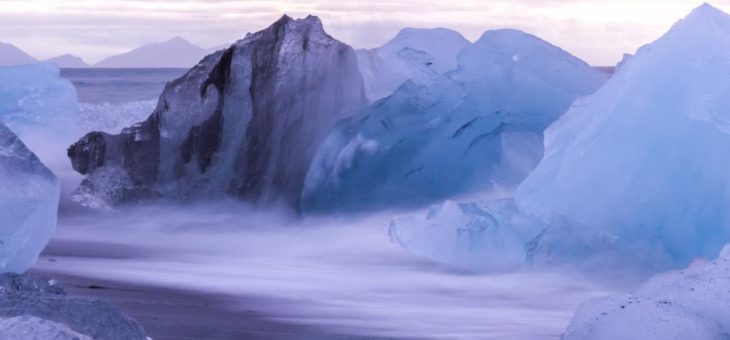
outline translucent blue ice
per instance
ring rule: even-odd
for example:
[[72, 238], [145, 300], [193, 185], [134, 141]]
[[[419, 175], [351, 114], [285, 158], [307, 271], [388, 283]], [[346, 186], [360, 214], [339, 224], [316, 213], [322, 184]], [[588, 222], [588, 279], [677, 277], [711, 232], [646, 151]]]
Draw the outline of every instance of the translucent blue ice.
[[564, 113], [577, 97], [593, 93], [606, 79], [606, 75], [560, 49], [534, 36], [515, 30], [487, 31], [476, 43], [464, 49], [460, 55], [458, 69], [440, 76], [430, 86], [408, 81], [392, 95], [367, 107], [359, 115], [340, 124], [319, 149], [308, 174], [302, 200], [302, 209], [308, 211], [355, 210], [387, 207], [393, 204], [420, 204], [462, 193], [516, 185], [531, 171], [542, 156], [542, 131]]
[[10, 129], [0, 123], [0, 272], [23, 272], [35, 262], [38, 256], [49, 240], [56, 226], [56, 218], [60, 191], [59, 184], [56, 178]]
[[[504, 257], [521, 257], [524, 263], [581, 263], [592, 269], [635, 266], [653, 271], [684, 266], [697, 257], [714, 258], [730, 239], [730, 79], [730, 16], [708, 5], [702, 5], [657, 41], [640, 49], [634, 56], [626, 60], [615, 75], [594, 95], [581, 99], [545, 132], [545, 158], [517, 189], [510, 217], [497, 219], [501, 232], [480, 233], [491, 244], [517, 244], [515, 248], [473, 247], [466, 251], [455, 240], [463, 225], [483, 219], [482, 215], [469, 211], [445, 213], [395, 220], [391, 235], [413, 252], [435, 259], [472, 268], [489, 268]], [[454, 262], [452, 253], [438, 250], [449, 247], [459, 249], [461, 259]], [[426, 227], [442, 221], [436, 234]], [[531, 223], [514, 222], [514, 218]]]
[[60, 72], [58, 68], [49, 64], [33, 64], [29, 65], [0, 67], [0, 121], [22, 137], [40, 130], [69, 133], [78, 127], [80, 122], [76, 89], [70, 82], [60, 77]]

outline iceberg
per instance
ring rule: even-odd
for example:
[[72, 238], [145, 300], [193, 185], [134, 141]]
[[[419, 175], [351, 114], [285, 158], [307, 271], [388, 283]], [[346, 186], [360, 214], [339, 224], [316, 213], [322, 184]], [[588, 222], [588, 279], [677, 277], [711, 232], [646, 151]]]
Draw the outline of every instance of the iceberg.
[[228, 48], [209, 55], [184, 75], [166, 86], [153, 112], [147, 120], [124, 129], [117, 135], [93, 131], [68, 148], [68, 155], [75, 170], [86, 176], [76, 196], [89, 206], [115, 205], [153, 198], [184, 200], [229, 195], [265, 205], [280, 204], [297, 207], [307, 169], [318, 147], [335, 122], [365, 104], [362, 78], [358, 70], [355, 50], [326, 34], [318, 18], [312, 16], [297, 20], [284, 16], [268, 28], [248, 36]]
[[31, 266], [47, 243], [55, 229], [60, 192], [59, 182], [51, 171], [44, 166], [41, 162], [10, 129], [0, 123], [0, 189], [0, 248], [0, 272], [23, 272]]
[[591, 300], [581, 305], [562, 338], [566, 340], [590, 339], [595, 340], [636, 339], [664, 339], [671, 340], [692, 339], [705, 340], [726, 338], [730, 331], [730, 266], [730, 247], [726, 247], [714, 262], [698, 262], [686, 269], [656, 275], [635, 292]]
[[[730, 196], [727, 190], [730, 186], [730, 161], [725, 152], [730, 146], [730, 79], [730, 16], [708, 5], [702, 5], [654, 43], [642, 47], [634, 56], [626, 59], [613, 77], [593, 95], [577, 100], [565, 114], [547, 129], [545, 136], [545, 155], [533, 172], [517, 187], [513, 202], [513, 216], [534, 222], [526, 226], [501, 218], [498, 224], [516, 235], [484, 235], [494, 244], [517, 237], [522, 244], [508, 254], [520, 253], [526, 264], [569, 264], [590, 269], [625, 269], [652, 272], [685, 266], [698, 257], [714, 258], [730, 238]], [[447, 261], [453, 256], [449, 253], [437, 253], [438, 237], [423, 228], [423, 216], [396, 224], [398, 241], [412, 251]], [[452, 223], [444, 217], [431, 217], [444, 220], [440, 233], [459, 234], [461, 226], [483, 218], [472, 213]], [[486, 262], [503, 257], [503, 250], [492, 247], [471, 248], [469, 258]], [[419, 233], [418, 239], [430, 238], [435, 244], [409, 242]]]
[[80, 122], [77, 94], [75, 87], [68, 80], [61, 78], [59, 69], [55, 66], [48, 64], [33, 64], [29, 65], [0, 67], [0, 121], [23, 138], [40, 130], [69, 135], [75, 132]]
[[532, 35], [515, 30], [495, 30], [486, 32], [479, 40], [460, 52], [458, 69], [442, 75], [428, 85], [419, 84], [411, 80], [399, 87], [394, 94], [365, 108], [357, 115], [341, 122], [321, 145], [308, 173], [302, 199], [302, 210], [306, 212], [378, 209], [395, 205], [419, 205], [461, 194], [501, 188], [513, 188], [536, 166], [543, 154], [543, 130], [563, 114], [578, 97], [591, 94], [603, 84], [608, 76], [564, 51]]
[[546, 219], [558, 214], [591, 233], [609, 235], [622, 253], [651, 264], [658, 269], [685, 266], [697, 257], [714, 258], [730, 238], [730, 195], [727, 190], [730, 185], [730, 160], [724, 151], [730, 147], [730, 79], [730, 16], [708, 5], [703, 5], [672, 27], [670, 31], [655, 42], [642, 48], [622, 65], [612, 79], [594, 95], [579, 101], [547, 131], [545, 139], [546, 150], [544, 159], [517, 190], [517, 199], [523, 210]]
[[408, 80], [421, 84], [427, 84], [435, 79], [439, 75], [457, 68], [457, 58], [459, 53], [471, 43], [456, 31], [443, 28], [426, 29], [404, 28], [395, 37], [384, 45], [378, 48], [358, 50], [357, 54], [359, 68], [364, 80], [366, 94], [370, 103], [392, 94], [397, 88]]

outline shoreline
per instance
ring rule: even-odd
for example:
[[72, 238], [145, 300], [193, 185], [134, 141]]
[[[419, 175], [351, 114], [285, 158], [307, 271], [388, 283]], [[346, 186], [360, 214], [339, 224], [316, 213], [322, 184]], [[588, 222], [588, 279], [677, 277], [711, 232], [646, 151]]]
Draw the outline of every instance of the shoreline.
[[235, 302], [240, 303], [243, 299], [236, 297], [148, 285], [102, 280], [47, 270], [32, 268], [25, 274], [38, 278], [52, 278], [59, 281], [69, 296], [98, 300], [111, 304], [127, 316], [140, 324], [148, 336], [154, 340], [235, 339], [383, 339], [374, 337], [354, 336], [330, 332], [304, 325], [274, 321], [255, 309], [256, 303], [251, 303], [252, 308], [245, 311], [228, 308]]
[[[276, 302], [261, 298], [229, 295], [140, 283], [94, 278], [75, 273], [64, 265], [55, 270], [55, 264], [71, 258], [102, 259], [127, 259], [144, 258], [143, 251], [120, 245], [95, 242], [52, 239], [38, 259], [37, 263], [25, 273], [34, 278], [54, 279], [59, 281], [69, 296], [98, 300], [108, 303], [119, 309], [123, 314], [139, 323], [149, 337], [155, 340], [278, 339], [286, 340], [345, 339], [384, 339], [380, 337], [373, 337], [349, 335], [306, 325], [279, 321], [259, 310], [258, 306], [266, 306]], [[232, 307], [245, 304], [248, 308], [242, 309]]]

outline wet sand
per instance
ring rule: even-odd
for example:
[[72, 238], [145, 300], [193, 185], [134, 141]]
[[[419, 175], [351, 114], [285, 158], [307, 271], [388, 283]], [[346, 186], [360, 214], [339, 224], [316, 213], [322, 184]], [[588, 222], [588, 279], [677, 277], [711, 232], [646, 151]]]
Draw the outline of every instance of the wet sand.
[[229, 306], [242, 304], [241, 297], [236, 297], [146, 285], [102, 280], [80, 276], [69, 273], [67, 268], [57, 271], [53, 269], [55, 263], [60, 263], [69, 257], [100, 258], [127, 258], [140, 253], [136, 250], [109, 244], [100, 243], [52, 240], [40, 258], [38, 264], [27, 272], [30, 276], [44, 278], [53, 278], [61, 282], [69, 296], [97, 299], [112, 304], [129, 317], [137, 321], [145, 330], [148, 336], [156, 340], [231, 339], [376, 339], [371, 337], [351, 336], [325, 331], [304, 325], [290, 324], [273, 320], [257, 310], [255, 306], [281, 304], [281, 308], [286, 308], [286, 301], [265, 301], [254, 298], [247, 299], [251, 308], [244, 311]]

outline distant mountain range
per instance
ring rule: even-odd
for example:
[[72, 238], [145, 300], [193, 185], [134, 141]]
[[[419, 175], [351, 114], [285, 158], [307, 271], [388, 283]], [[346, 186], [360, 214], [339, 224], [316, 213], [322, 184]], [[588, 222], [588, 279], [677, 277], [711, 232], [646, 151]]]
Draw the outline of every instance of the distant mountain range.
[[29, 64], [39, 62], [31, 56], [20, 49], [10, 44], [0, 42], [0, 65], [12, 65]]
[[210, 53], [210, 50], [192, 44], [188, 41], [180, 37], [176, 37], [164, 42], [147, 44], [125, 53], [118, 55], [109, 57], [95, 64], [94, 67], [105, 68], [132, 68], [136, 67], [155, 68], [171, 67], [188, 68], [196, 64], [205, 56]]
[[81, 58], [70, 54], [66, 54], [60, 56], [45, 60], [42, 62], [53, 64], [60, 68], [85, 68], [91, 66]]
[[[206, 49], [193, 44], [182, 38], [176, 37], [161, 43], [151, 43], [121, 54], [106, 58], [95, 64], [91, 65], [78, 56], [67, 54], [41, 61], [45, 63], [54, 64], [61, 68], [83, 68], [87, 67], [108, 68], [188, 68], [196, 64], [205, 56], [215, 51], [228, 47], [228, 44]], [[7, 66], [42, 62], [18, 48], [8, 43], [0, 43], [0, 66]]]

